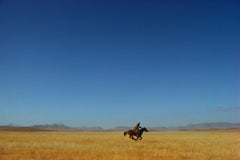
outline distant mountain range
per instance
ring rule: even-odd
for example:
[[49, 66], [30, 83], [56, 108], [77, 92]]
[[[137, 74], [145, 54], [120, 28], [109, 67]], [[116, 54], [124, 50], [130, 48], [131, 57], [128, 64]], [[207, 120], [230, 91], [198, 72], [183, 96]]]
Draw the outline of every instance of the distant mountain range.
[[189, 130], [206, 129], [240, 129], [240, 123], [236, 123], [222, 122], [208, 122], [210, 123], [205, 123], [189, 124], [184, 126], [168, 127], [151, 127], [152, 130]]
[[87, 126], [79, 127], [70, 127], [63, 124], [48, 124], [44, 125], [34, 125], [30, 127], [37, 128], [51, 130], [103, 130], [103, 128], [99, 127], [100, 126], [86, 127]]
[[[0, 126], [0, 130], [13, 131], [99, 131], [104, 130], [103, 128], [98, 126], [90, 127], [82, 126], [84, 127], [70, 127], [63, 124], [48, 124], [42, 125], [24, 126], [20, 126], [12, 125], [13, 124], [5, 126]], [[149, 127], [145, 126], [150, 130], [160, 131], [169, 130], [192, 130], [215, 129], [240, 129], [240, 123], [217, 122], [216, 122], [212, 122], [214, 123], [207, 123], [189, 124], [184, 126], [170, 127], [164, 127], [160, 126], [154, 127]], [[122, 131], [127, 130], [132, 128], [133, 127], [125, 126], [119, 126], [114, 128], [108, 129], [106, 130], [115, 130]]]
[[[240, 129], [240, 123], [236, 123], [222, 122], [211, 122], [207, 123], [204, 123], [190, 124], [182, 126], [170, 127], [161, 126], [151, 127], [146, 127], [150, 130], [179, 130], [183, 130], [200, 129]], [[127, 130], [132, 128], [133, 127], [124, 126], [121, 126], [113, 128], [113, 130]]]
[[43, 125], [34, 125], [30, 127], [41, 129], [50, 130], [71, 130], [72, 128], [67, 126], [63, 124], [47, 124]]
[[183, 128], [189, 129], [240, 129], [240, 123], [236, 123], [222, 122], [216, 122], [212, 123], [207, 123], [191, 124], [187, 125], [182, 128], [185, 129]]

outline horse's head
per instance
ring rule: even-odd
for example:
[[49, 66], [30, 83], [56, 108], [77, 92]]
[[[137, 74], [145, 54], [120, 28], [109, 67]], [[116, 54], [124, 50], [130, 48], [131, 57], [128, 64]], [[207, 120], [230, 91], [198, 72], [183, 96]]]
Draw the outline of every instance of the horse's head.
[[145, 127], [143, 127], [143, 131], [149, 132], [147, 131], [149, 130]]

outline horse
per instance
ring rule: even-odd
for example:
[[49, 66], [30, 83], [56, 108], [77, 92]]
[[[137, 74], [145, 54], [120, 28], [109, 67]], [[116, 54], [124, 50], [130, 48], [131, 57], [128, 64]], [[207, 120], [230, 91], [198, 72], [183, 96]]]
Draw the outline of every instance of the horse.
[[[125, 133], [123, 133], [125, 137], [128, 133], [129, 137], [130, 138], [134, 140], [139, 140], [137, 139], [141, 140], [142, 139], [142, 135], [144, 131], [148, 132], [147, 128], [144, 127], [140, 129], [138, 133], [134, 132], [132, 129], [124, 132]], [[136, 136], [136, 138], [133, 137]]]

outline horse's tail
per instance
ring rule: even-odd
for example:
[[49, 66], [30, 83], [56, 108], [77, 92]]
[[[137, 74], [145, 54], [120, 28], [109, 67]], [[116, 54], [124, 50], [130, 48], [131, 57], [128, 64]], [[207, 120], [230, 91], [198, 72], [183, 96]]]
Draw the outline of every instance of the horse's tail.
[[127, 135], [127, 131], [126, 130], [123, 134], [125, 137]]

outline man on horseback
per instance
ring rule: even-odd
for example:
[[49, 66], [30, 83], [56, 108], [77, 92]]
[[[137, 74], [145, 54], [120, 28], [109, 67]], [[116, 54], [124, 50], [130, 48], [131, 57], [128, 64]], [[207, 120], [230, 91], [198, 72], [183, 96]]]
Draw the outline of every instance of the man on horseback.
[[133, 129], [128, 130], [123, 133], [124, 136], [129, 135], [129, 139], [130, 138], [134, 140], [140, 140], [142, 139], [142, 135], [144, 131], [147, 132], [148, 132], [147, 128], [145, 127], [141, 127], [139, 122], [138, 122]]
[[140, 126], [140, 122], [138, 122], [133, 129], [133, 133], [134, 132], [137, 137], [139, 133], [139, 129], [143, 127]]

